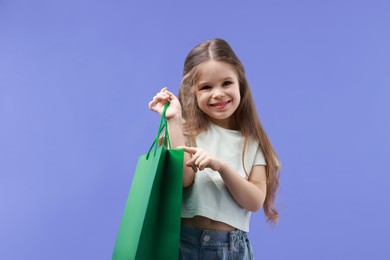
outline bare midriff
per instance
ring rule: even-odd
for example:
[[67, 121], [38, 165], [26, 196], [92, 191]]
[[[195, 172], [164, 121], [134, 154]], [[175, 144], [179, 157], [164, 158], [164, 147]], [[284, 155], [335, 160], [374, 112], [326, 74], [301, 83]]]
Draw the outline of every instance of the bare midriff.
[[228, 231], [232, 231], [237, 229], [225, 223], [217, 221], [201, 216], [196, 216], [192, 218], [182, 218], [182, 224], [186, 225], [187, 226], [193, 227], [206, 230], [211, 230]]

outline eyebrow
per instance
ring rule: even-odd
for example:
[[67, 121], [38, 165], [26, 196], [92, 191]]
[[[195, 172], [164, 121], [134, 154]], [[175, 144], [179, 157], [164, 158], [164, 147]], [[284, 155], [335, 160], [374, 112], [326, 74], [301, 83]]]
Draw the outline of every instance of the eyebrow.
[[[234, 80], [233, 77], [229, 76], [223, 78], [221, 78], [223, 79], [219, 81], [223, 81], [221, 82], [226, 81], [228, 80], [232, 81]], [[209, 81], [202, 81], [204, 82], [200, 82], [196, 85], [201, 86], [206, 85], [211, 83], [207, 82]]]

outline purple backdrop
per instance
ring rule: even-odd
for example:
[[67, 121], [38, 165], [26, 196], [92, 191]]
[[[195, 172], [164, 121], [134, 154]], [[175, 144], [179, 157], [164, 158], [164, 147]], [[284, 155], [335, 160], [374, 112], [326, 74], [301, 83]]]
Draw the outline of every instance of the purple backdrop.
[[262, 211], [253, 215], [250, 236], [258, 259], [389, 259], [390, 220], [390, 173], [385, 163], [389, 158], [390, 42], [390, 3], [386, 1], [265, 1], [248, 3], [233, 1], [160, 1], [21, 1], [1, 0], [0, 5], [0, 259], [8, 260], [31, 259], [110, 259], [132, 176], [139, 155], [145, 153], [155, 135], [159, 116], [149, 111], [146, 103], [164, 85], [177, 93], [185, 56], [194, 45], [207, 39], [221, 37], [229, 42], [245, 65], [260, 117], [283, 163], [280, 192], [277, 203], [281, 215], [279, 224], [273, 228], [265, 223]]

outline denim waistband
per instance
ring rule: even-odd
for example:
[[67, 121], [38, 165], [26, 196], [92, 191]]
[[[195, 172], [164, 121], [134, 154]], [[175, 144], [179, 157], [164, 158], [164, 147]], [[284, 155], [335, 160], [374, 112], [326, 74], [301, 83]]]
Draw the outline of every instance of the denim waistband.
[[187, 226], [182, 224], [181, 227], [182, 231], [181, 232], [181, 239], [187, 242], [197, 246], [211, 246], [209, 247], [218, 246], [227, 246], [232, 247], [238, 241], [247, 239], [247, 233], [241, 230], [227, 231], [204, 230], [202, 229]]

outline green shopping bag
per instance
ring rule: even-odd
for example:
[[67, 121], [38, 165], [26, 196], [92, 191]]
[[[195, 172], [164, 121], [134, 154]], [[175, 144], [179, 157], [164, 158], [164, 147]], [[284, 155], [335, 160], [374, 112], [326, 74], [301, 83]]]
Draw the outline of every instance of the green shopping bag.
[[[163, 260], [178, 259], [181, 216], [183, 165], [184, 153], [183, 149], [170, 149], [170, 141], [167, 127], [167, 121], [165, 117], [165, 112], [169, 104], [164, 107], [157, 136], [147, 154], [140, 157], [135, 172], [119, 229], [115, 246], [112, 258], [114, 260], [132, 260], [136, 259], [147, 260]], [[164, 145], [157, 147], [159, 138], [165, 129]]]

